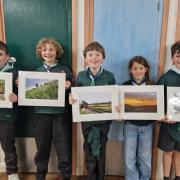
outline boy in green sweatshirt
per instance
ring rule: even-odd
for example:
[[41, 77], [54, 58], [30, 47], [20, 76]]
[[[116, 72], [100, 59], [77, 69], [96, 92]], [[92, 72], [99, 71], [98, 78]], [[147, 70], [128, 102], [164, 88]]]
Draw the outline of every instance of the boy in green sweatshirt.
[[[17, 163], [17, 157], [15, 145], [15, 121], [17, 118], [17, 106], [13, 105], [13, 109], [7, 108], [1, 108], [0, 106], [0, 143], [5, 155], [6, 171], [8, 175], [8, 180], [19, 180], [18, 173], [17, 175], [18, 170]], [[13, 103], [17, 102], [17, 89], [15, 83], [15, 81], [17, 77], [17, 72], [14, 68], [13, 66], [13, 62], [10, 62], [10, 59], [7, 45], [1, 41], [0, 42], [0, 71], [1, 73], [5, 72], [12, 73], [13, 77], [13, 91], [9, 96], [9, 101]]]
[[[92, 121], [90, 122], [83, 122], [81, 123], [82, 127], [82, 131], [84, 138], [84, 144], [83, 146], [85, 154], [85, 159], [86, 167], [88, 175], [87, 180], [104, 180], [105, 170], [105, 157], [107, 140], [108, 140], [107, 136], [111, 122], [112, 121]], [[79, 72], [76, 82], [77, 86], [93, 86], [114, 85], [115, 83], [115, 79], [113, 73], [110, 72], [104, 69], [103, 69], [102, 65], [104, 61], [105, 57], [105, 51], [102, 45], [95, 41], [90, 43], [89, 43], [84, 50], [83, 53], [87, 66], [86, 70]], [[75, 99], [71, 94], [70, 96], [70, 102], [72, 105]]]
[[[170, 172], [172, 163], [174, 160], [176, 178], [174, 179], [176, 180], [180, 180], [180, 122], [173, 123], [169, 123], [167, 122], [165, 123], [161, 123], [161, 124], [158, 147], [162, 150], [164, 151], [163, 154], [163, 166], [164, 180], [169, 180], [170, 178]], [[165, 87], [165, 96], [166, 94], [166, 87], [171, 86], [175, 86], [180, 87], [180, 40], [172, 45], [171, 50], [172, 68], [162, 76], [159, 80], [157, 84], [166, 86]]]

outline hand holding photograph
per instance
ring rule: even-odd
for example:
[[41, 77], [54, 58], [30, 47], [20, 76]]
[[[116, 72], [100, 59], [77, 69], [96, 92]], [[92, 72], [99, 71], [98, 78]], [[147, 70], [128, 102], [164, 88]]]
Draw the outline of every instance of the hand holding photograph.
[[173, 121], [180, 122], [180, 87], [167, 87], [167, 115], [168, 121]]
[[63, 73], [58, 73], [38, 72], [33, 72], [19, 71], [19, 90], [18, 103], [19, 105], [34, 106], [50, 106], [63, 107], [65, 102], [65, 74]]
[[8, 73], [2, 72], [4, 73], [0, 73], [0, 108], [12, 108], [12, 102], [9, 101], [9, 96], [11, 92], [12, 94], [12, 73]]

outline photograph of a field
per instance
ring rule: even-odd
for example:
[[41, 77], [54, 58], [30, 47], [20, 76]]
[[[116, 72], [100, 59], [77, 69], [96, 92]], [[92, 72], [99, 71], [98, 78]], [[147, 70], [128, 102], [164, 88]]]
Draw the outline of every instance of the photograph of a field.
[[91, 114], [108, 113], [112, 113], [112, 107], [111, 98], [111, 94], [108, 92], [91, 92], [87, 93], [84, 94], [82, 92], [81, 95], [79, 98], [79, 110], [81, 115], [86, 114]]
[[5, 99], [5, 80], [1, 79], [0, 80], [0, 101], [4, 101]]
[[157, 113], [157, 93], [155, 92], [125, 92], [124, 95], [124, 100], [125, 112], [132, 113], [138, 112], [139, 113]]
[[27, 78], [25, 82], [26, 87], [25, 94], [25, 98], [28, 99], [40, 99], [57, 100], [58, 98], [58, 80], [40, 79], [32, 79]]

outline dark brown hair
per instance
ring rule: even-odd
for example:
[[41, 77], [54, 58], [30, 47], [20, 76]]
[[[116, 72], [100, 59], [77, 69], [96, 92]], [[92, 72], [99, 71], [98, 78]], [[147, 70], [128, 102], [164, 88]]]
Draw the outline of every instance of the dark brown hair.
[[4, 42], [0, 41], [0, 50], [1, 50], [5, 51], [6, 55], [9, 55], [9, 51], [7, 46]]
[[180, 53], [180, 41], [178, 41], [174, 43], [171, 47], [171, 55], [173, 58], [174, 54], [179, 53]]
[[102, 55], [104, 59], [105, 57], [105, 51], [102, 45], [96, 41], [92, 41], [94, 42], [89, 43], [85, 48], [83, 52], [84, 58], [85, 58], [88, 51], [93, 51], [94, 50], [100, 52]]
[[[150, 74], [150, 66], [147, 61], [143, 56], [134, 56], [129, 62], [129, 67], [128, 65], [129, 73], [132, 67], [135, 62], [144, 66], [147, 70], [145, 74], [145, 79], [146, 77], [147, 84], [152, 84], [152, 81], [150, 81], [150, 76], [149, 78]], [[132, 74], [130, 73], [131, 78], [132, 76]]]

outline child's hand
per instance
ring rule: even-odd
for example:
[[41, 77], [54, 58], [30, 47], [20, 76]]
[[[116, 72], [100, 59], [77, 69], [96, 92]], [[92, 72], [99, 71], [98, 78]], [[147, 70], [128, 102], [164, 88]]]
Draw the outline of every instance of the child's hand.
[[65, 84], [65, 89], [69, 89], [71, 85], [71, 82], [70, 81], [66, 81]]
[[161, 122], [167, 122], [167, 116], [165, 115], [162, 119], [158, 120]]
[[167, 116], [167, 123], [169, 124], [173, 124], [177, 122], [175, 121], [171, 118]]
[[12, 102], [17, 102], [18, 98], [16, 94], [15, 93], [11, 93], [8, 98], [9, 98], [9, 101]]
[[177, 122], [173, 120], [167, 120], [167, 122], [165, 123], [171, 124], [175, 124]]
[[116, 112], [120, 112], [121, 108], [120, 110], [121, 106], [120, 105], [116, 105], [115, 108]]
[[177, 122], [171, 119], [166, 116], [163, 117], [163, 118], [158, 121], [163, 122], [170, 124], [173, 124]]
[[76, 100], [74, 94], [70, 93], [69, 94], [69, 104], [71, 104], [71, 105], [75, 103], [77, 100], [77, 98]]
[[15, 81], [15, 82], [18, 88], [19, 86], [19, 79], [18, 77]]

